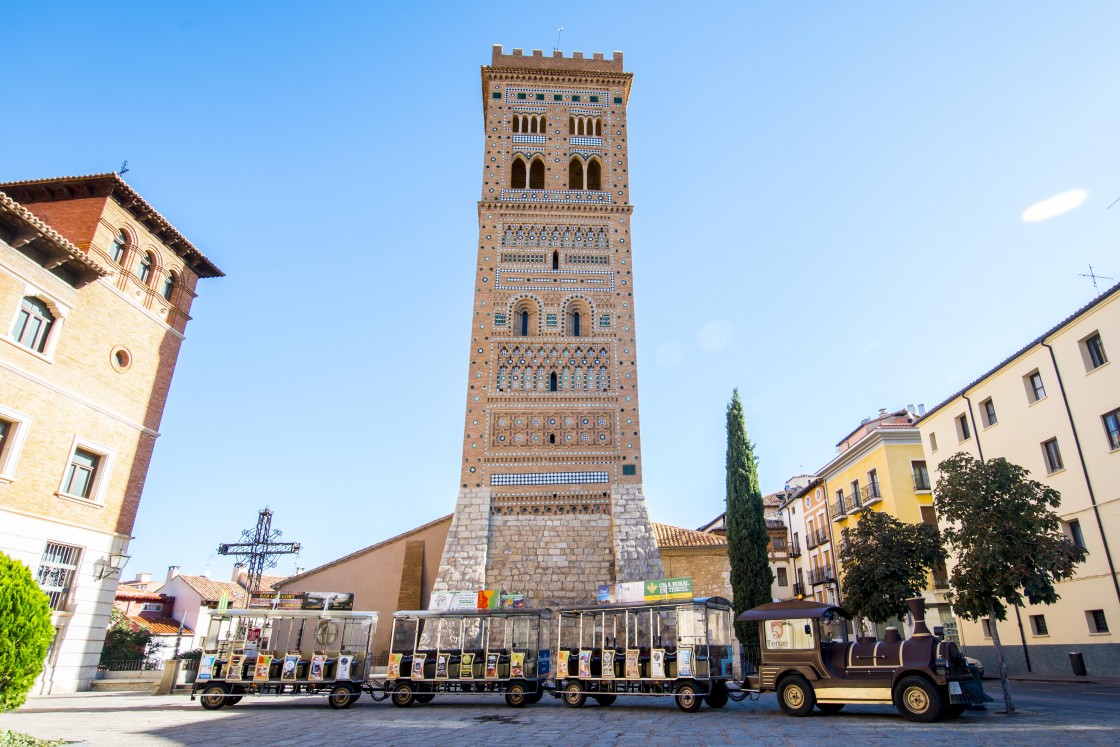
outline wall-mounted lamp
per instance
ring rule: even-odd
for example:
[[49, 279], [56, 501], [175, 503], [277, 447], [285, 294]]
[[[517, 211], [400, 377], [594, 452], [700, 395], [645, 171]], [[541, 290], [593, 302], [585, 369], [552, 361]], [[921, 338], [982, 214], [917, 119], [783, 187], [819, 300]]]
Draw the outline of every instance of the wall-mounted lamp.
[[118, 551], [110, 553], [98, 573], [98, 580], [102, 580], [119, 575], [130, 558], [127, 554]]

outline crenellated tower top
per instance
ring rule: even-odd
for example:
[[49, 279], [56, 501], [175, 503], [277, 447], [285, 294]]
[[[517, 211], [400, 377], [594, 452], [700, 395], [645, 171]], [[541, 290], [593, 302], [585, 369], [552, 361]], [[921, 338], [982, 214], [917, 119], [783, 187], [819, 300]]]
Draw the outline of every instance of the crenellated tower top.
[[603, 53], [597, 52], [592, 54], [591, 58], [585, 58], [583, 52], [573, 52], [571, 57], [565, 57], [562, 51], [556, 50], [548, 57], [542, 50], [536, 49], [526, 56], [521, 48], [514, 48], [511, 54], [503, 54], [503, 45], [496, 44], [492, 46], [492, 67], [499, 68], [539, 69], [569, 72], [576, 71], [622, 73], [623, 69], [623, 53], [615, 50], [611, 59], [605, 59]]

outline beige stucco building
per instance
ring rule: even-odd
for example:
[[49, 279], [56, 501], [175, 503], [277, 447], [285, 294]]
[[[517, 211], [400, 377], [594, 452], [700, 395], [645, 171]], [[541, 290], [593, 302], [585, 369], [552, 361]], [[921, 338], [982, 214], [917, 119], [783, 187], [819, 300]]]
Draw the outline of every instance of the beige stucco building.
[[116, 174], [105, 174], [0, 184], [0, 508], [0, 550], [30, 567], [50, 599], [55, 635], [36, 693], [59, 693], [87, 689], [94, 678], [123, 559], [127, 560], [128, 544], [198, 280], [223, 274], [205, 256]]
[[[1090, 673], [1120, 672], [1120, 580], [1117, 573], [1120, 549], [1120, 368], [1109, 359], [1120, 357], [1120, 286], [1115, 286], [937, 406], [918, 422], [932, 483], [936, 486], [939, 461], [961, 451], [981, 459], [1002, 457], [1029, 470], [1031, 477], [1055, 488], [1063, 496], [1059, 513], [1068, 536], [1089, 551], [1073, 580], [1058, 585], [1061, 600], [1053, 606], [1027, 606], [1010, 612], [1008, 622], [1000, 623], [999, 633], [1014, 670], [1025, 671], [1028, 656], [1032, 671], [1070, 673], [1069, 651], [1083, 652]], [[960, 622], [960, 636], [970, 655], [983, 656], [992, 642], [985, 624]]]

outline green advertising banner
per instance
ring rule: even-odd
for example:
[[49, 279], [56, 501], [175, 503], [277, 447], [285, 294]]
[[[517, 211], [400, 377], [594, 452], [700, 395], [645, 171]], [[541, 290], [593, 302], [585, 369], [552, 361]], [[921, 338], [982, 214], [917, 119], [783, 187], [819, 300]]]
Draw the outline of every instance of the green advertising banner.
[[644, 601], [649, 602], [668, 600], [693, 599], [693, 577], [679, 577], [676, 578], [652, 580], [644, 582]]

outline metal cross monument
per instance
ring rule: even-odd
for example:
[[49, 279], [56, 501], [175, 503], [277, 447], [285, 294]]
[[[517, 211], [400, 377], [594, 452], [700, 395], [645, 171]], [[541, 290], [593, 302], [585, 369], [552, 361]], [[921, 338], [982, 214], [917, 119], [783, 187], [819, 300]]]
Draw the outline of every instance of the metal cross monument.
[[247, 530], [242, 531], [242, 542], [218, 545], [218, 554], [234, 556], [248, 565], [248, 575], [247, 584], [249, 595], [260, 592], [261, 577], [265, 569], [275, 567], [281, 554], [294, 554], [300, 552], [300, 543], [289, 543], [277, 542], [282, 535], [281, 530], [271, 530], [272, 512], [267, 507], [260, 511], [255, 531]]

